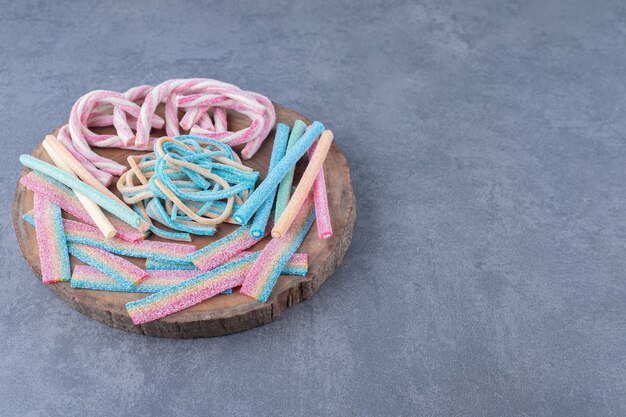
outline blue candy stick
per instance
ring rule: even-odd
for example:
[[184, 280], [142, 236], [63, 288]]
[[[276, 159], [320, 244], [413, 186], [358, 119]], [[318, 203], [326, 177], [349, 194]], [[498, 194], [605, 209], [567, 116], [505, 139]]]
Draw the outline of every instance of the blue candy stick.
[[[276, 186], [270, 192], [268, 197], [259, 208], [253, 220], [251, 231], [251, 236], [258, 239], [263, 236], [274, 202], [277, 190]], [[290, 130], [287, 125], [280, 123], [277, 126], [268, 174], [269, 176], [281, 159], [284, 157]]]
[[[280, 183], [277, 190], [276, 198], [274, 219], [275, 223], [279, 220], [284, 210], [288, 203], [290, 197], [293, 179], [295, 171], [295, 165], [287, 173]], [[287, 146], [287, 151], [289, 151], [297, 142], [302, 136], [305, 130], [306, 125], [303, 121], [298, 119], [294, 123]]]

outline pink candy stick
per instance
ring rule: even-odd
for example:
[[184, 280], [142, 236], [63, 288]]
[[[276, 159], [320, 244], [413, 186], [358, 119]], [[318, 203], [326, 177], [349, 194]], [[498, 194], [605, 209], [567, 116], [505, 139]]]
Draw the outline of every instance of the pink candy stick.
[[[333, 234], [329, 209], [324, 170], [323, 165], [314, 181], [313, 190], [316, 220], [318, 235], [320, 239], [326, 239], [332, 236]], [[311, 147], [308, 152], [309, 158], [313, 154], [317, 145], [317, 140]]]
[[208, 130], [210, 131], [215, 129], [214, 125], [208, 113], [203, 113], [201, 117], [198, 120], [197, 125], [202, 129]]
[[[73, 144], [75, 148], [98, 168], [113, 175], [121, 175], [126, 169], [124, 166], [104, 157], [98, 155], [90, 149], [87, 136], [91, 137], [92, 141], [99, 136], [94, 133], [87, 128], [86, 123], [88, 116], [95, 106], [105, 103], [121, 105], [126, 110], [134, 110], [134, 113], [138, 114], [139, 106], [125, 99], [122, 94], [110, 91], [99, 90], [87, 94], [79, 99], [74, 105], [70, 114], [69, 129]], [[110, 138], [110, 134], [106, 138]]]
[[62, 143], [75, 158], [95, 177], [104, 185], [107, 186], [112, 182], [112, 175], [99, 169], [79, 152], [74, 147], [71, 139], [69, 135], [69, 130], [67, 124], [60, 129], [57, 138], [57, 140]]
[[165, 107], [165, 121], [166, 131], [167, 135], [172, 136], [179, 136], [178, 107], [175, 98], [177, 94], [171, 93], [169, 98], [167, 99]]
[[[132, 143], [135, 136], [131, 129], [132, 127], [128, 120], [125, 112], [120, 107], [114, 107], [113, 114], [113, 123], [124, 145], [126, 146]], [[151, 86], [144, 85], [142, 86], [134, 87], [128, 90], [123, 96], [130, 101], [135, 102], [142, 99], [152, 90]]]
[[69, 281], [71, 277], [68, 250], [62, 223], [61, 210], [57, 205], [51, 202], [41, 195], [35, 194], [34, 201], [34, 216], [41, 268], [42, 278], [42, 282], [46, 284], [65, 281]]
[[189, 108], [183, 117], [180, 122], [180, 127], [186, 130], [190, 130], [205, 114], [209, 107], [201, 106], [199, 107], [195, 107]]
[[[31, 172], [20, 179], [20, 183], [34, 192], [50, 200], [69, 213], [85, 223], [95, 226], [94, 222], [75, 195], [69, 188], [54, 180], [41, 174], [35, 172]], [[108, 216], [111, 223], [117, 231], [117, 237], [129, 242], [136, 242], [145, 238], [145, 235], [113, 216]]]
[[[227, 115], [225, 110], [221, 107], [217, 107], [214, 112], [215, 126], [216, 131], [218, 132], [222, 132], [227, 131]], [[254, 124], [257, 121], [253, 121]]]
[[[155, 114], [157, 107], [162, 101], [174, 99], [177, 88], [187, 84], [187, 80], [168, 80], [153, 88], [146, 96], [142, 105], [137, 124], [137, 130], [135, 140], [135, 146], [146, 146], [150, 139], [151, 122]], [[170, 116], [170, 124], [169, 128], [171, 131], [173, 121]], [[173, 108], [170, 103], [170, 108]], [[167, 119], [166, 126], [167, 128]]]

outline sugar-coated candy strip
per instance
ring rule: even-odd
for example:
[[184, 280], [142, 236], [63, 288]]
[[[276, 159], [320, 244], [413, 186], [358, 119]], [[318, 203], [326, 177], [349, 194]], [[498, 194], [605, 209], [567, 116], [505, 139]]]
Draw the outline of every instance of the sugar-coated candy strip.
[[147, 258], [145, 264], [146, 270], [190, 270], [201, 271], [193, 263], [189, 262], [170, 262], [162, 261], [150, 258]]
[[[324, 239], [330, 238], [333, 234], [331, 219], [329, 208], [324, 169], [322, 165], [313, 184], [313, 192], [316, 217], [316, 225], [319, 238]], [[318, 143], [314, 143], [309, 150], [309, 157], [311, 158], [314, 153]]]
[[[283, 269], [281, 273], [287, 275], [298, 275], [302, 276], [306, 275], [308, 268], [308, 256], [304, 253], [295, 253], [290, 259]], [[201, 270], [192, 263], [183, 262], [183, 263], [164, 262], [148, 258], [146, 261], [146, 270], [194, 270], [198, 271]], [[223, 261], [224, 262], [238, 259], [258, 252], [242, 251]]]
[[[105, 237], [110, 238], [114, 237], [116, 233], [116, 230], [97, 204], [80, 193], [75, 193], [76, 196], [97, 227]], [[50, 143], [49, 138], [54, 139], [53, 135], [48, 135], [42, 144], [49, 156], [57, 167], [65, 171], [70, 175], [76, 177], [76, 175], [71, 168], [54, 148], [52, 144]], [[69, 151], [59, 144], [63, 149], [63, 151], [69, 154]], [[81, 168], [86, 169], [81, 166]]]
[[141, 258], [150, 258], [162, 261], [173, 261], [171, 262], [183, 261], [187, 255], [195, 251], [195, 246], [193, 245], [145, 240], [139, 242], [131, 243], [117, 238], [107, 239], [103, 238], [97, 232], [95, 228], [86, 224], [67, 219], [63, 220], [67, 242], [87, 244], [119, 255]]
[[125, 304], [126, 309], [134, 324], [140, 324], [156, 320], [195, 305], [224, 291], [241, 285], [246, 271], [252, 264], [257, 255], [250, 256], [225, 264], [211, 271], [203, 273], [193, 278], [163, 290], [148, 297]]
[[250, 219], [288, 172], [304, 154], [322, 132], [325, 126], [321, 123], [316, 121], [309, 126], [304, 134], [291, 150], [285, 154], [285, 155], [272, 171], [233, 216], [235, 221], [241, 224], [247, 224]]
[[[278, 188], [276, 198], [274, 218], [274, 224], [278, 221], [288, 202], [291, 193], [291, 189], [295, 170], [295, 165], [287, 173], [281, 181]], [[294, 123], [287, 146], [287, 153], [302, 136], [306, 128], [306, 124], [302, 120], [298, 119]]]
[[20, 162], [27, 167], [53, 178], [71, 188], [75, 191], [81, 193], [98, 204], [100, 206], [135, 228], [139, 227], [142, 222], [141, 218], [128, 207], [124, 208], [119, 204], [107, 196], [99, 192], [94, 188], [71, 176], [62, 170], [58, 168], [29, 155], [24, 154], [20, 156]]
[[69, 253], [85, 263], [94, 267], [110, 276], [118, 282], [129, 287], [138, 283], [147, 276], [147, 272], [125, 259], [106, 251], [93, 246], [77, 243], [68, 243]]
[[[148, 269], [146, 278], [134, 286], [130, 287], [126, 285], [121, 284], [106, 274], [91, 266], [85, 265], [77, 265], [74, 269], [70, 285], [74, 288], [82, 288], [98, 290], [126, 292], [155, 293], [194, 277], [203, 272], [196, 270]], [[308, 268], [307, 259], [307, 254], [296, 253], [289, 260], [280, 274], [288, 275], [305, 276]], [[246, 256], [254, 255], [258, 256], [258, 253], [250, 252], [245, 252], [236, 256], [233, 260], [242, 258]], [[222, 293], [231, 293], [233, 289], [228, 289]]]
[[313, 208], [312, 196], [309, 196], [305, 201], [292, 225], [282, 238], [274, 238], [268, 243], [247, 273], [240, 292], [262, 302], [266, 302], [281, 272], [288, 260], [296, 251], [301, 244], [312, 225], [315, 219], [315, 214]]
[[283, 236], [289, 228], [293, 220], [300, 211], [301, 206], [308, 197], [309, 193], [318, 174], [321, 169], [333, 139], [333, 133], [329, 130], [325, 130], [322, 134], [320, 138], [315, 152], [311, 158], [304, 172], [294, 193], [279, 220], [274, 226], [272, 230], [272, 237], [279, 238]]
[[[200, 272], [201, 270], [191, 262], [170, 262], [147, 258], [145, 264], [145, 270], [188, 270]], [[306, 253], [295, 253], [289, 260], [280, 274], [289, 275], [294, 275], [305, 276], [308, 270], [308, 257]], [[261, 252], [253, 252], [244, 250], [231, 256], [230, 258], [226, 259], [222, 262], [230, 261], [254, 254], [258, 254]], [[23, 215], [23, 219], [34, 227], [34, 219], [33, 212], [29, 211]], [[219, 266], [218, 263], [215, 267]]]
[[205, 247], [194, 252], [187, 256], [187, 261], [191, 262], [203, 271], [209, 271], [225, 262], [238, 253], [251, 247], [260, 241], [250, 235], [252, 225], [247, 225], [240, 227], [228, 235], [210, 244]]
[[[72, 190], [59, 182], [49, 177], [34, 171], [29, 173], [20, 179], [20, 183], [35, 193], [40, 194], [61, 207], [65, 211], [82, 221], [91, 225], [96, 226], [94, 222], [77, 198]], [[144, 239], [145, 234], [121, 221], [116, 217], [111, 216], [109, 219], [117, 231], [116, 237], [131, 242], [135, 242]]]
[[[273, 190], [270, 190], [269, 195], [256, 212], [252, 225], [251, 234], [254, 238], [261, 238], [265, 231], [268, 220], [274, 204], [277, 188], [278, 187], [274, 187]], [[284, 157], [289, 134], [289, 127], [282, 123], [277, 123], [276, 132], [268, 172], [269, 176], [280, 160]]]
[[200, 271], [170, 270], [151, 270], [147, 271], [147, 276], [142, 281], [131, 287], [120, 283], [105, 273], [91, 266], [85, 265], [77, 265], [74, 269], [72, 276], [71, 285], [74, 288], [82, 288], [111, 291], [126, 292], [155, 293], [198, 275]]
[[58, 205], [51, 202], [41, 195], [35, 194], [34, 201], [34, 222], [36, 229], [36, 235], [39, 248], [39, 255], [41, 267], [42, 278], [42, 282], [46, 284], [65, 281], [69, 281], [71, 277], [69, 257], [67, 245], [63, 229], [61, 210]]
[[305, 276], [308, 271], [308, 255], [305, 253], [294, 253], [282, 269], [281, 274], [286, 275]]

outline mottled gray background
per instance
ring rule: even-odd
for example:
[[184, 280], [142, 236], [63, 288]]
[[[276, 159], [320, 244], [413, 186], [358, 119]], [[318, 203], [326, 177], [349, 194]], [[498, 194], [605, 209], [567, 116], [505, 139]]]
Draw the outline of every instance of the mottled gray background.
[[187, 2], [81, 1], [0, 1], [0, 99], [2, 211], [8, 213], [19, 168], [18, 154], [30, 152], [43, 135], [66, 119], [74, 99], [94, 88], [124, 90], [132, 86], [181, 77], [212, 77], [255, 90], [330, 126], [350, 163], [359, 207], [353, 243], [341, 267], [313, 299], [288, 310], [280, 321], [230, 337], [188, 341], [143, 337], [110, 328], [74, 312], [36, 280], [19, 253], [8, 214], [2, 218], [0, 309], [0, 416], [208, 415], [213, 416], [407, 416], [411, 415], [464, 416], [605, 416], [626, 414], [626, 48], [626, 4], [622, 1], [509, 1], [499, 0], [393, 1], [311, 1]]

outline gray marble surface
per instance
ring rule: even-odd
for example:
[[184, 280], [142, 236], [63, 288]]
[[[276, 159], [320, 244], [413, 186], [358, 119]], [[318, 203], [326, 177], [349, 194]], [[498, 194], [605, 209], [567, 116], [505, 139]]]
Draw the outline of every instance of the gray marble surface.
[[246, 2], [0, 1], [0, 99], [2, 210], [8, 214], [18, 171], [18, 154], [30, 152], [44, 134], [65, 120], [75, 99], [91, 89], [124, 90], [131, 86], [182, 77], [212, 77], [259, 92], [329, 126], [350, 163], [359, 207], [354, 240], [342, 266], [313, 299], [292, 308], [278, 322], [233, 336], [201, 340], [167, 340], [140, 336], [107, 327], [73, 311], [34, 278], [18, 251], [9, 215], [2, 216], [0, 251], [0, 416], [252, 416], [411, 416], [609, 416], [626, 414], [626, 83], [626, 4], [622, 1], [511, 1], [507, 0], [381, 1], [252, 1]]

